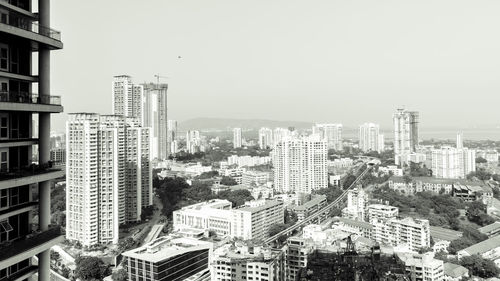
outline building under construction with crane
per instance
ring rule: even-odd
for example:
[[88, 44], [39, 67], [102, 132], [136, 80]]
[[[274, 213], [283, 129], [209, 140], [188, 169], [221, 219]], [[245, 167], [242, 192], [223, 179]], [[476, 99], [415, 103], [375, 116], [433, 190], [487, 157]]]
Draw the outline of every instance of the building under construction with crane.
[[299, 270], [295, 281], [405, 281], [410, 280], [405, 271], [405, 266], [404, 262], [394, 255], [389, 256], [381, 254], [380, 247], [377, 245], [371, 248], [371, 252], [367, 253], [358, 253], [350, 237], [347, 237], [347, 247], [341, 252], [334, 252], [322, 250], [315, 250], [307, 257], [307, 266]]

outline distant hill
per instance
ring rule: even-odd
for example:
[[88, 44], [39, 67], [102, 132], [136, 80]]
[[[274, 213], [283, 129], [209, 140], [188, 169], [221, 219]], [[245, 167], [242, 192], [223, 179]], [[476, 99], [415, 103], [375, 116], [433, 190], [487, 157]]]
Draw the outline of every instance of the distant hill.
[[301, 129], [310, 128], [313, 124], [312, 122], [290, 121], [282, 121], [259, 119], [239, 119], [217, 118], [194, 118], [179, 123], [179, 130], [183, 131], [190, 130], [226, 130], [237, 127], [240, 127], [244, 129], [258, 129], [262, 127], [271, 127], [269, 128], [282, 127], [286, 128], [289, 127], [294, 127], [297, 129]]

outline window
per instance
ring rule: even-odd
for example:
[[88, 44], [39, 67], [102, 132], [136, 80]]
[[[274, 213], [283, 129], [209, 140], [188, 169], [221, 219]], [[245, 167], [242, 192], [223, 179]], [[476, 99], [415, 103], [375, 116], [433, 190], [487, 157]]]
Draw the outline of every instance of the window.
[[8, 170], [8, 150], [6, 149], [3, 150], [5, 151], [0, 151], [0, 171], [3, 172], [7, 172]]
[[13, 230], [13, 228], [7, 220], [0, 222], [0, 231], [4, 232], [8, 232]]
[[4, 189], [0, 191], [0, 209], [3, 208], [8, 207], [8, 190], [6, 189]]
[[7, 114], [3, 114], [1, 115], [0, 116], [0, 139], [7, 139], [8, 137], [8, 116]]
[[[4, 44], [3, 44], [1, 45], [0, 46], [0, 70], [7, 71], [8, 71], [8, 46]], [[3, 21], [3, 17], [2, 15], [2, 19]]]

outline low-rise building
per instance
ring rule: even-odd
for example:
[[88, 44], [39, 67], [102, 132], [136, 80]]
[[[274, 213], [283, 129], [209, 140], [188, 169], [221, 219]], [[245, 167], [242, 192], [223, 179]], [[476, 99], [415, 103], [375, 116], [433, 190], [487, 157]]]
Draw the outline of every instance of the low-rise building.
[[284, 280], [283, 259], [283, 251], [270, 248], [235, 242], [234, 244], [228, 244], [221, 247], [214, 251], [214, 256], [211, 265], [211, 280], [216, 281], [248, 280], [265, 281]]
[[486, 259], [494, 261], [497, 266], [500, 266], [500, 235], [498, 235], [473, 245], [457, 252], [458, 259], [460, 259], [466, 256], [479, 255]]
[[273, 224], [284, 223], [284, 208], [282, 202], [270, 200], [257, 200], [246, 202], [244, 206], [236, 209], [232, 209], [232, 202], [225, 200], [216, 199], [187, 206], [173, 212], [173, 228], [177, 231], [186, 228], [193, 228], [212, 231], [219, 236], [226, 237], [234, 237], [246, 240], [249, 239], [262, 239], [267, 237], [269, 229]]
[[196, 276], [200, 277], [205, 276], [209, 277], [209, 271], [210, 259], [213, 247], [212, 243], [190, 238], [179, 238], [161, 237], [143, 246], [123, 253], [124, 261], [127, 271], [128, 276], [127, 280], [138, 281], [142, 280], [161, 281], [181, 281]]
[[292, 207], [292, 210], [296, 213], [298, 221], [301, 221], [318, 211], [327, 205], [326, 195], [315, 195], [317, 196], [313, 196], [310, 200], [306, 202], [301, 205]]
[[365, 212], [367, 205], [368, 200], [368, 196], [362, 188], [363, 187], [357, 187], [348, 191], [347, 196], [347, 207], [342, 210], [342, 217], [348, 218], [356, 220], [365, 221], [365, 216], [366, 216]]
[[467, 280], [469, 276], [469, 270], [466, 268], [460, 265], [455, 264], [446, 262], [445, 264], [444, 262], [444, 281], [458, 281]]
[[341, 175], [329, 175], [329, 183], [331, 186], [338, 187], [341, 185]]
[[430, 252], [424, 254], [404, 253], [399, 253], [398, 256], [404, 261], [406, 268], [406, 273], [410, 276], [411, 280], [428, 281], [442, 281], [444, 277], [444, 262], [440, 260], [434, 258], [434, 253]]
[[363, 221], [355, 220], [347, 218], [341, 218], [343, 217], [339, 218], [335, 218], [337, 219], [336, 228], [349, 233], [357, 234], [369, 239], [373, 239], [372, 238], [373, 225], [369, 223]]
[[398, 168], [398, 166], [394, 165], [389, 165], [385, 167], [379, 167], [379, 172], [383, 172], [385, 174], [391, 174], [392, 172], [392, 175], [398, 177], [402, 177], [403, 175], [403, 170], [402, 168]]
[[478, 229], [478, 231], [486, 235], [490, 238], [496, 236], [500, 234], [500, 222], [498, 221], [497, 221], [493, 223], [485, 226]]
[[313, 244], [306, 239], [301, 237], [288, 237], [286, 246], [283, 248], [284, 256], [285, 280], [296, 280], [299, 270], [306, 267], [308, 255], [314, 250]]
[[244, 206], [233, 211], [235, 220], [234, 232], [232, 236], [246, 240], [253, 239], [262, 239], [267, 238], [270, 227], [276, 224], [280, 224], [284, 222], [284, 207], [283, 202], [271, 200], [256, 200], [252, 201], [246, 202]]
[[378, 204], [372, 204], [367, 207], [367, 213], [368, 219], [367, 221], [371, 223], [377, 220], [385, 220], [397, 217], [399, 213], [399, 209], [396, 207], [388, 205]]
[[258, 186], [266, 184], [270, 179], [270, 173], [266, 172], [256, 171], [249, 170], [242, 173], [242, 184], [250, 186]]
[[453, 184], [457, 179], [440, 179], [429, 177], [414, 177], [410, 183], [407, 183], [403, 177], [398, 177], [394, 176], [389, 179], [389, 187], [392, 189], [408, 195], [411, 195], [416, 193], [425, 191], [432, 192], [437, 194], [442, 193], [447, 194], [451, 194], [453, 190]]

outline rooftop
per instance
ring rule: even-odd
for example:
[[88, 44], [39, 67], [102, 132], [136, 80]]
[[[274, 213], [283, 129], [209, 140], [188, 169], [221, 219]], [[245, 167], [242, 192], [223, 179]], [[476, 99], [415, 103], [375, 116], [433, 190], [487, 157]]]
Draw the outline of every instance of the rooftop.
[[493, 223], [485, 226], [478, 229], [478, 231], [484, 234], [486, 234], [494, 232], [500, 231], [500, 221], [497, 221]]
[[213, 247], [212, 243], [190, 238], [174, 238], [163, 236], [165, 237], [160, 237], [145, 245], [140, 247], [123, 253], [123, 256], [129, 257], [141, 260], [145, 260], [154, 263], [195, 250], [204, 249], [210, 249]]
[[491, 238], [478, 243], [471, 246], [460, 251], [458, 252], [465, 252], [471, 255], [484, 253], [496, 248], [500, 247], [500, 234], [499, 236], [495, 236]]
[[447, 276], [449, 276], [454, 278], [458, 278], [463, 276], [466, 274], [468, 274], [468, 269], [460, 265], [455, 264], [446, 262], [445, 264], [444, 262], [444, 274]]
[[297, 210], [305, 210], [322, 202], [323, 201], [327, 202], [326, 201], [326, 195], [318, 195], [316, 196], [310, 200], [299, 206], [296, 206], [292, 209]]
[[356, 220], [354, 220], [346, 218], [339, 217], [338, 220], [343, 223], [345, 224], [352, 225], [363, 228], [368, 229], [373, 229], [373, 226], [369, 223]]
[[457, 231], [445, 228], [434, 226], [430, 226], [430, 234], [433, 239], [438, 240], [452, 241], [458, 239], [462, 236], [462, 232]]
[[[254, 206], [244, 206], [240, 208], [236, 209], [242, 211], [247, 211], [253, 213], [255, 213], [266, 209], [271, 207], [279, 205], [283, 205], [283, 202], [279, 201], [271, 200], [265, 200], [264, 203]], [[255, 202], [257, 201], [252, 201]]]

